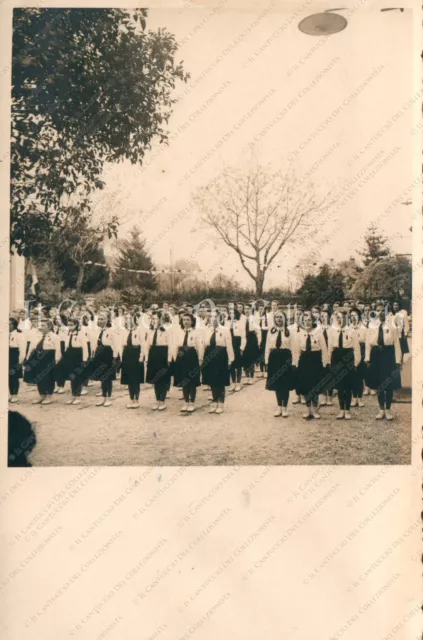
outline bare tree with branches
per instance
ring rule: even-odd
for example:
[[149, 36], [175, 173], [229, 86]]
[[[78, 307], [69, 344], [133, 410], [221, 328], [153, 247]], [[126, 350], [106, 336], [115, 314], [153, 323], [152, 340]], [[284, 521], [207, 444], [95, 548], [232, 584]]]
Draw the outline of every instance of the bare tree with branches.
[[281, 172], [273, 173], [257, 165], [249, 170], [227, 169], [208, 185], [200, 189], [196, 197], [196, 201], [202, 213], [203, 221], [215, 231], [218, 237], [237, 254], [243, 268], [255, 283], [256, 295], [261, 296], [263, 292], [265, 277], [268, 270], [287, 244], [299, 241], [303, 232], [315, 225], [317, 218], [328, 206], [329, 193], [319, 199], [312, 183], [306, 183], [293, 175], [286, 175]]

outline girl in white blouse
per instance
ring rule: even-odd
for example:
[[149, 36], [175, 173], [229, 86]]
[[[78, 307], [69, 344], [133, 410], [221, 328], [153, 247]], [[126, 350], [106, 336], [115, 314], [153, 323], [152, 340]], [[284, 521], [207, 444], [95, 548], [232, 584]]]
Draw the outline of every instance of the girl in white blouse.
[[86, 379], [86, 368], [89, 356], [87, 336], [85, 328], [80, 326], [80, 321], [76, 318], [70, 318], [68, 324], [69, 330], [65, 339], [65, 350], [61, 364], [63, 373], [65, 380], [70, 380], [72, 397], [66, 404], [71, 405], [79, 405], [81, 401], [80, 397], [82, 393], [83, 383]]
[[284, 312], [278, 310], [274, 314], [274, 327], [268, 332], [265, 350], [265, 362], [267, 366], [268, 374], [266, 384], [266, 389], [275, 392], [278, 406], [274, 416], [277, 417], [282, 416], [284, 418], [288, 417], [287, 407], [289, 398], [289, 393], [295, 386], [295, 379], [293, 367], [293, 362], [296, 358], [297, 347], [297, 332], [290, 333], [288, 329], [286, 316]]
[[406, 310], [401, 308], [400, 302], [396, 301], [393, 304], [393, 320], [397, 329], [398, 327], [400, 345], [401, 347], [402, 355], [409, 353], [408, 339], [407, 339], [409, 332], [409, 322], [408, 315]]
[[230, 377], [229, 370], [234, 358], [231, 336], [227, 328], [222, 325], [216, 310], [212, 310], [211, 315], [211, 326], [206, 327], [204, 339], [205, 350], [202, 371], [202, 383], [211, 387], [213, 402], [208, 413], [222, 414], [223, 408], [225, 398], [225, 387], [230, 385]]
[[53, 324], [50, 320], [43, 318], [39, 329], [32, 331], [25, 368], [25, 380], [30, 383], [38, 385], [39, 399], [34, 401], [33, 404], [38, 404], [47, 405], [52, 403], [51, 398], [54, 392], [55, 384], [55, 367], [61, 358], [60, 338], [54, 333]]
[[360, 349], [360, 362], [356, 370], [353, 388], [353, 398], [351, 402], [351, 407], [357, 406], [361, 408], [365, 406], [362, 399], [365, 391], [367, 391], [365, 395], [368, 395], [368, 391], [364, 384], [366, 374], [365, 353], [365, 347], [367, 328], [361, 321], [361, 311], [355, 307], [350, 310], [350, 326], [356, 333]]
[[378, 310], [378, 317], [369, 324], [366, 337], [365, 354], [365, 360], [368, 368], [366, 376], [367, 386], [377, 392], [380, 411], [376, 416], [378, 420], [382, 419], [393, 420], [391, 406], [394, 390], [401, 387], [400, 368], [402, 356], [398, 333], [398, 329], [388, 320], [384, 311]]
[[267, 315], [266, 315], [264, 302], [259, 301], [257, 305], [257, 310], [256, 315], [257, 323], [260, 328], [261, 335], [260, 338], [260, 353], [259, 368], [261, 377], [265, 377], [266, 370], [265, 355], [266, 342], [269, 329], [267, 322]]
[[304, 311], [302, 321], [304, 328], [300, 328], [297, 336], [298, 342], [298, 349], [295, 355], [294, 365], [298, 363], [298, 379], [297, 388], [300, 394], [305, 396], [307, 407], [307, 411], [303, 414], [303, 418], [307, 419], [312, 418], [319, 419], [320, 415], [317, 410], [319, 394], [326, 385], [325, 378], [326, 373], [325, 369], [328, 365], [328, 353], [326, 344], [321, 327], [317, 327], [316, 321], [313, 317], [311, 311]]
[[146, 382], [154, 385], [156, 401], [151, 409], [162, 411], [166, 409], [165, 401], [170, 384], [170, 378], [171, 374], [170, 367], [172, 361], [173, 349], [173, 331], [165, 329], [161, 322], [161, 312], [154, 312], [151, 317], [151, 326], [147, 333], [146, 350], [147, 371], [146, 378]]
[[193, 315], [185, 312], [182, 318], [183, 324], [182, 328], [179, 327], [174, 333], [173, 353], [174, 367], [174, 385], [183, 389], [184, 403], [180, 411], [190, 413], [195, 410], [195, 403], [197, 387], [201, 385], [201, 368], [204, 347], [201, 335], [193, 326]]
[[350, 409], [356, 369], [361, 361], [360, 349], [357, 335], [353, 328], [346, 325], [347, 313], [338, 311], [335, 315], [336, 324], [328, 329], [328, 358], [331, 368], [331, 376], [333, 385], [338, 391], [338, 398], [340, 411], [336, 419], [351, 419]]
[[[57, 388], [55, 389], [55, 393], [64, 394], [65, 392], [66, 373], [63, 367], [63, 356], [65, 352], [66, 345], [69, 328], [68, 329], [69, 316], [67, 312], [62, 314], [57, 313], [54, 316], [50, 318], [54, 324], [54, 330], [59, 338], [62, 357], [56, 367], [56, 382]], [[54, 308], [50, 310], [53, 316], [54, 312]]]
[[[320, 402], [320, 406], [333, 406], [333, 393], [334, 389], [331, 375], [330, 367], [326, 369], [328, 375], [325, 376], [325, 380], [327, 377], [327, 384], [322, 391], [322, 398]], [[323, 308], [320, 313], [320, 323], [325, 340], [327, 346], [329, 341], [329, 330], [332, 325], [333, 321], [333, 315], [329, 307]]]
[[261, 330], [256, 317], [250, 313], [246, 318], [245, 325], [246, 345], [244, 350], [242, 359], [243, 361], [243, 366], [246, 377], [245, 384], [253, 385], [253, 380], [255, 373], [255, 365], [260, 361], [260, 352]]
[[104, 311], [99, 313], [97, 321], [98, 328], [92, 330], [92, 340], [96, 334], [96, 341], [94, 355], [88, 367], [88, 371], [92, 380], [101, 381], [101, 398], [95, 405], [107, 407], [111, 406], [111, 399], [113, 388], [113, 382], [116, 378], [120, 345], [118, 335], [112, 327], [111, 318], [109, 313]]
[[12, 403], [16, 403], [20, 385], [20, 380], [22, 377], [22, 366], [25, 355], [25, 350], [26, 344], [22, 332], [18, 330], [18, 320], [14, 317], [9, 318], [9, 395], [10, 393], [9, 401]]
[[240, 321], [240, 312], [231, 307], [229, 310], [229, 317], [225, 325], [229, 331], [231, 336], [234, 359], [231, 365], [230, 371], [230, 375], [233, 385], [233, 390], [238, 393], [241, 389], [240, 385], [242, 373], [242, 359], [246, 344], [245, 322]]
[[[291, 334], [293, 333], [298, 334], [302, 320], [302, 316], [303, 312], [295, 303], [293, 315], [293, 322], [289, 325], [288, 329]], [[302, 398], [299, 392], [297, 386], [295, 388], [295, 395], [293, 401], [292, 399], [292, 404], [306, 403], [304, 396]], [[297, 380], [298, 383], [298, 377]]]
[[121, 384], [128, 386], [130, 401], [126, 406], [130, 409], [134, 409], [139, 408], [139, 399], [141, 386], [144, 382], [144, 363], [146, 351], [146, 331], [138, 324], [141, 319], [139, 313], [132, 316], [128, 313], [124, 320], [125, 325], [119, 332], [119, 339], [120, 343], [119, 356], [121, 363]]

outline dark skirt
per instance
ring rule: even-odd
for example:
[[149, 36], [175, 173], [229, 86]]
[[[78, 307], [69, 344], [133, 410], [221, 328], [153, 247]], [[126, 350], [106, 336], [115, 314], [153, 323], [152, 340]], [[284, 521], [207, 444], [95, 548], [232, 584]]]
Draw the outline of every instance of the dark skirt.
[[403, 334], [400, 338], [399, 340], [401, 349], [403, 355], [409, 353], [409, 350], [408, 341], [407, 337]]
[[56, 371], [55, 358], [55, 350], [43, 350], [35, 349], [29, 357], [25, 366], [24, 381], [30, 384], [38, 384], [43, 390], [45, 386], [48, 389], [52, 385], [54, 389]]
[[236, 369], [242, 368], [243, 364], [243, 360], [241, 354], [241, 336], [232, 336], [232, 345], [234, 353], [234, 357], [233, 366]]
[[64, 362], [64, 355], [66, 352], [66, 346], [64, 341], [60, 341], [60, 347], [62, 356], [61, 360], [57, 363], [55, 371], [55, 375], [56, 381], [59, 386], [63, 386], [67, 378], [66, 376], [67, 374], [66, 365]]
[[150, 347], [148, 357], [147, 367], [146, 382], [152, 384], [159, 384], [163, 383], [170, 384], [170, 370], [168, 362], [168, 345], [156, 345]]
[[116, 367], [115, 360], [113, 356], [113, 348], [109, 345], [99, 345], [96, 349], [93, 358], [87, 368], [88, 377], [92, 380], [99, 381], [111, 381], [116, 380]]
[[248, 369], [258, 362], [259, 362], [260, 358], [260, 349], [256, 332], [254, 331], [248, 331], [246, 338], [246, 346], [243, 355], [242, 361], [244, 369]]
[[200, 366], [197, 351], [194, 347], [182, 347], [179, 348], [177, 357], [174, 364], [174, 385], [177, 387], [184, 387], [187, 385], [195, 385], [196, 387], [201, 385]]
[[401, 381], [400, 370], [395, 359], [395, 347], [392, 345], [388, 345], [381, 348], [377, 346], [373, 346], [371, 350], [369, 366], [367, 368], [365, 381], [367, 386], [371, 389], [381, 392], [388, 390], [395, 390], [401, 388]]
[[354, 378], [352, 390], [356, 393], [359, 393], [363, 391], [364, 381], [367, 373], [366, 369], [365, 358], [365, 343], [360, 343], [361, 360], [354, 374]]
[[264, 361], [266, 343], [268, 331], [268, 329], [262, 329], [261, 332], [261, 340], [259, 349], [260, 351], [260, 357], [261, 361]]
[[322, 355], [321, 351], [312, 351], [308, 352], [302, 351], [299, 360], [297, 375], [298, 379], [296, 386], [297, 391], [300, 395], [304, 395], [308, 399], [323, 392], [328, 383], [324, 376], [327, 376], [327, 372], [322, 363]]
[[19, 379], [23, 377], [22, 366], [19, 362], [20, 351], [18, 347], [9, 347], [9, 376], [14, 377]]
[[266, 384], [266, 389], [273, 391], [291, 390], [295, 388], [296, 381], [292, 364], [292, 352], [288, 349], [280, 349], [274, 348], [270, 350], [268, 365], [268, 374]]
[[215, 347], [208, 345], [205, 350], [204, 359], [202, 369], [202, 384], [214, 387], [230, 386], [230, 377], [228, 361], [228, 356], [226, 347], [217, 346]]
[[87, 364], [83, 362], [83, 351], [82, 347], [69, 347], [66, 351], [60, 363], [61, 367], [61, 374], [64, 378], [64, 380], [70, 380], [74, 382], [76, 386], [82, 386], [87, 379]]
[[337, 348], [339, 347], [333, 349], [331, 360], [331, 365], [330, 370], [333, 388], [343, 391], [344, 390], [353, 390], [355, 381], [354, 360], [354, 350], [351, 348]]
[[145, 376], [144, 373], [144, 363], [140, 362], [141, 348], [140, 346], [129, 345], [125, 345], [123, 349], [121, 371], [121, 384], [127, 385], [133, 383], [143, 384]]

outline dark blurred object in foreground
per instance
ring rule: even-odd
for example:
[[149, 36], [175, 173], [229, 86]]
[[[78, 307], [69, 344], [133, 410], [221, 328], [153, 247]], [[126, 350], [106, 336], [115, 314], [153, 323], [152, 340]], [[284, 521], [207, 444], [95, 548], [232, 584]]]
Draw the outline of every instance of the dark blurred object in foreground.
[[36, 438], [35, 433], [31, 424], [25, 417], [18, 412], [9, 410], [8, 415], [8, 467], [31, 467], [32, 465], [28, 460], [28, 456], [34, 448], [36, 444]]

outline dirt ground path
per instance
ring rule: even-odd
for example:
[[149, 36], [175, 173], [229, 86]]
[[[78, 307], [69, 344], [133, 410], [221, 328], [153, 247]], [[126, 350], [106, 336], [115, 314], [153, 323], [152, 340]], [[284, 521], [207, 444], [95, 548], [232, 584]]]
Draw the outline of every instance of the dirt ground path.
[[228, 394], [224, 414], [208, 415], [208, 391], [198, 390], [197, 412], [187, 415], [181, 414], [180, 391], [171, 389], [167, 410], [159, 413], [151, 410], [153, 392], [149, 385], [142, 389], [140, 409], [126, 410], [128, 399], [125, 387], [115, 383], [114, 400], [111, 408], [95, 407], [97, 387], [91, 387], [79, 407], [64, 405], [71, 393], [55, 396], [55, 403], [45, 407], [30, 404], [36, 396], [35, 388], [23, 384], [18, 403], [10, 406], [24, 415], [35, 425], [37, 445], [30, 457], [33, 466], [133, 465], [138, 466], [209, 465], [300, 465], [409, 464], [411, 452], [411, 397], [401, 393], [393, 407], [395, 419], [391, 422], [375, 420], [377, 402], [375, 396], [365, 397], [365, 408], [352, 408], [353, 420], [339, 422], [334, 418], [338, 412], [336, 397], [333, 407], [321, 407], [321, 420], [306, 421], [302, 418], [303, 406], [289, 405], [290, 418], [274, 418], [275, 404], [274, 394], [265, 390], [265, 380], [259, 378], [250, 386], [244, 386], [241, 392]]

